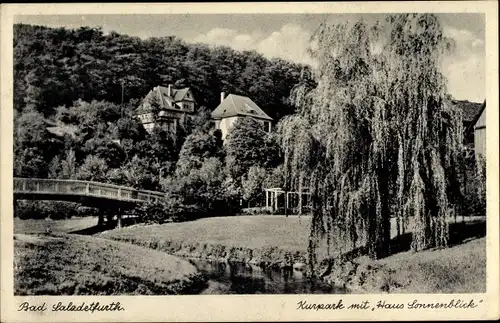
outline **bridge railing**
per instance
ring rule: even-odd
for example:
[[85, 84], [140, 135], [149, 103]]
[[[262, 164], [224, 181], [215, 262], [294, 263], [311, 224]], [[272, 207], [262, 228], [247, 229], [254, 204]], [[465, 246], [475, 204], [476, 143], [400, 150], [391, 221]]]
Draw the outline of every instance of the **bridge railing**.
[[14, 178], [14, 192], [30, 192], [81, 195], [107, 197], [114, 199], [136, 201], [157, 201], [164, 197], [164, 193], [160, 192], [132, 189], [133, 188], [110, 184], [101, 183], [89, 181], [74, 180], [52, 179], [18, 178]]

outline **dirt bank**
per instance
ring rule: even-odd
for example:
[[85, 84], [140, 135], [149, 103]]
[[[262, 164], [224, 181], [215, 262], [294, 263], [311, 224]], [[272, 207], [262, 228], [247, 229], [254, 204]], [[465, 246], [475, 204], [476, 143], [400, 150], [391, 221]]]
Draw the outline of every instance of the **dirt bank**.
[[116, 240], [163, 251], [173, 255], [214, 260], [239, 262], [248, 263], [265, 267], [301, 267], [306, 261], [306, 254], [310, 220], [306, 218], [275, 216], [236, 216], [234, 217], [218, 217], [201, 219], [194, 221], [156, 225], [137, 225], [109, 231], [99, 234], [100, 237]]
[[195, 267], [185, 260], [164, 253], [110, 240], [60, 233], [47, 235], [42, 234], [34, 235], [15, 234], [14, 239], [14, 285], [15, 295], [163, 295], [196, 294], [206, 288], [206, 279]]
[[261, 267], [278, 268], [283, 268], [288, 267], [303, 268], [306, 261], [306, 256], [305, 252], [284, 250], [277, 247], [273, 247], [251, 248], [235, 246], [227, 246], [219, 244], [215, 244], [192, 242], [175, 241], [155, 238], [144, 239], [140, 237], [135, 238], [128, 236], [110, 236], [111, 239], [157, 250], [165, 252], [172, 255], [183, 257], [222, 261], [225, 262], [238, 262], [247, 263]]

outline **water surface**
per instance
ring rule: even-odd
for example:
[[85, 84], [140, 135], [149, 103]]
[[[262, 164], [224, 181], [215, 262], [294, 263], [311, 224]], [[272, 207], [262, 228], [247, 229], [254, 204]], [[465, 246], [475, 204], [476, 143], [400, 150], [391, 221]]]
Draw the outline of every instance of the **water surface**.
[[319, 280], [313, 280], [306, 278], [302, 272], [292, 269], [263, 269], [259, 267], [240, 263], [234, 263], [212, 262], [204, 260], [192, 259], [189, 261], [194, 264], [197, 268], [206, 274], [209, 280], [209, 287], [201, 294], [338, 294], [345, 293], [344, 289], [334, 287]]

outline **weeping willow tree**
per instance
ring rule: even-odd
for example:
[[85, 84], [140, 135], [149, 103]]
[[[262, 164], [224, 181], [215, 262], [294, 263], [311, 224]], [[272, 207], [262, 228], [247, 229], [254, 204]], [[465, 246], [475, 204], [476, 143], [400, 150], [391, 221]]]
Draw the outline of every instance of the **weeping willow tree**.
[[281, 136], [289, 185], [300, 187], [306, 177], [311, 196], [313, 214], [309, 247], [310, 263], [315, 264], [320, 243], [325, 244], [327, 257], [346, 246], [351, 249], [364, 245], [370, 257], [379, 258], [388, 255], [390, 243], [391, 218], [395, 218], [399, 232], [407, 229], [410, 218], [414, 219], [412, 249], [418, 251], [432, 246], [445, 247], [449, 238], [446, 217], [455, 213], [455, 201], [460, 192], [450, 189], [456, 181], [455, 169], [462, 150], [461, 114], [444, 104], [446, 81], [440, 71], [440, 61], [446, 50], [452, 49], [451, 42], [443, 36], [441, 27], [436, 17], [429, 14], [403, 14], [391, 16], [384, 22], [369, 25], [362, 21], [332, 25], [322, 24], [314, 35], [311, 44], [311, 53], [318, 64], [315, 73], [316, 87], [309, 92], [299, 85], [292, 93], [292, 100], [299, 109], [297, 114], [284, 119], [279, 128]]

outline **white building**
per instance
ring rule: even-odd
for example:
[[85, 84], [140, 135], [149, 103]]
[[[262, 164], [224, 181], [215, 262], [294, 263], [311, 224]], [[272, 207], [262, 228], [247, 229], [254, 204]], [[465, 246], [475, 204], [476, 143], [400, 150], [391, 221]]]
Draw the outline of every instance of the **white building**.
[[245, 118], [249, 117], [259, 121], [262, 125], [264, 131], [269, 132], [271, 131], [271, 123], [273, 119], [266, 114], [260, 107], [248, 97], [232, 94], [231, 93], [226, 98], [223, 91], [221, 94], [221, 101], [217, 108], [210, 114], [215, 123], [215, 128], [221, 130], [223, 140], [225, 139], [228, 133], [238, 118]]
[[486, 105], [486, 101], [485, 100], [480, 111], [478, 114], [474, 123], [474, 144], [476, 159], [480, 156], [484, 158], [486, 157], [486, 113], [485, 109]]

